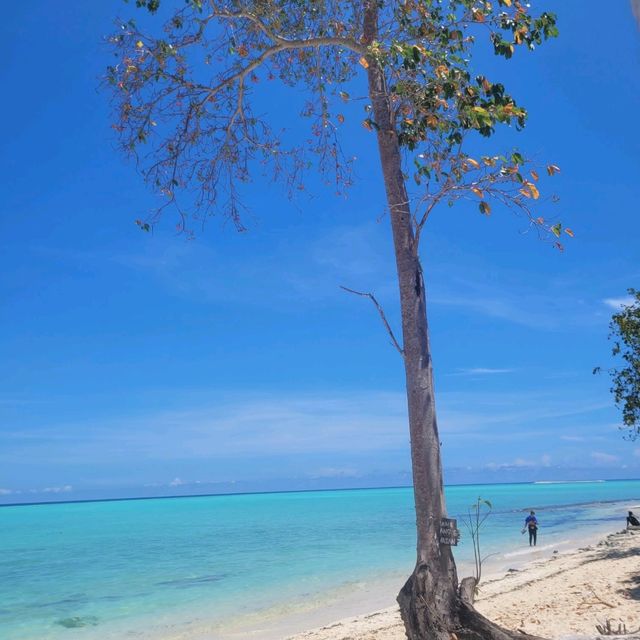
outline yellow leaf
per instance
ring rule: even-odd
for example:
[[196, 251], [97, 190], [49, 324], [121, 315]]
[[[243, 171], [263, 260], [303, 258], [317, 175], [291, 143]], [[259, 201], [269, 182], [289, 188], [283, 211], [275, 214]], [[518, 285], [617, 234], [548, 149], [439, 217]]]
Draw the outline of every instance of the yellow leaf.
[[342, 114], [338, 114], [337, 117], [337, 119], [339, 123], [343, 123], [345, 119], [343, 115]]
[[446, 78], [448, 74], [449, 68], [445, 65], [440, 65], [435, 68], [436, 77], [437, 76], [441, 78]]
[[512, 0], [503, 0], [504, 5], [508, 7], [510, 7], [512, 3]]
[[483, 194], [482, 190], [476, 187], [471, 187], [471, 191], [476, 195], [482, 199], [484, 194]]
[[530, 172], [533, 179], [537, 181], [539, 179], [539, 175], [538, 174], [535, 170], [531, 170]]
[[370, 131], [372, 130], [372, 126], [369, 120], [365, 120], [362, 122], [362, 126], [366, 129]]
[[480, 165], [479, 164], [475, 159], [468, 157], [467, 156], [466, 161], [474, 167], [478, 169]]
[[548, 165], [547, 170], [549, 176], [553, 176], [556, 173], [560, 172], [560, 168], [557, 165], [552, 164]]
[[138, 40], [140, 41], [137, 41], [136, 46], [138, 48], [143, 48], [144, 45], [142, 41]]
[[540, 194], [536, 186], [532, 183], [528, 182], [527, 186], [533, 198], [534, 199], [538, 199]]
[[369, 67], [369, 63], [365, 57], [364, 56], [359, 59], [359, 61], [360, 65], [364, 68], [366, 69]]
[[568, 228], [564, 230], [566, 234], [570, 236], [570, 237], [574, 237], [574, 232], [570, 229]]
[[519, 190], [519, 193], [523, 195], [523, 196], [527, 198], [531, 198], [532, 196], [530, 192], [525, 188], [523, 188]]

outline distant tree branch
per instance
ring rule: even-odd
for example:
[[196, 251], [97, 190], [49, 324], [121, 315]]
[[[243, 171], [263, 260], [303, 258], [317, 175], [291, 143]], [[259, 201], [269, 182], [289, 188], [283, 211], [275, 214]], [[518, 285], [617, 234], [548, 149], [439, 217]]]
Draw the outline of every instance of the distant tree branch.
[[360, 296], [369, 298], [377, 309], [383, 323], [391, 339], [393, 345], [403, 358], [404, 356], [404, 351], [397, 340], [389, 323], [387, 320], [383, 309], [373, 294], [369, 292], [362, 292], [354, 290], [344, 286], [340, 285], [340, 288], [347, 292]]

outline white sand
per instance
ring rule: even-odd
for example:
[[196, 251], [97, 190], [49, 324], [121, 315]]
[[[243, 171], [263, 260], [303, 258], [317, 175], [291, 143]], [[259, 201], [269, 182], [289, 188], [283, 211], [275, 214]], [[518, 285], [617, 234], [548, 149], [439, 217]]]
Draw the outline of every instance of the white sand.
[[[614, 627], [621, 623], [626, 625], [627, 631], [636, 631], [640, 626], [640, 531], [624, 532], [610, 535], [599, 543], [572, 553], [563, 554], [548, 552], [545, 558], [537, 561], [518, 571], [512, 571], [499, 578], [481, 583], [476, 606], [481, 613], [507, 628], [516, 629], [549, 638], [566, 638], [578, 635], [594, 637], [598, 634], [596, 625], [611, 620]], [[289, 640], [405, 640], [405, 634], [397, 607], [392, 607], [374, 613], [347, 619], [310, 631], [293, 636]]]

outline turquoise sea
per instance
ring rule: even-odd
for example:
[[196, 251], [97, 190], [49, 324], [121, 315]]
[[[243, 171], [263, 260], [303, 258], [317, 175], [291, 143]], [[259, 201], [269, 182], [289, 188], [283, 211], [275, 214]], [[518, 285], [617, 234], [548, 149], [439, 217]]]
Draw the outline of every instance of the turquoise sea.
[[[351, 612], [364, 612], [393, 603], [395, 592], [412, 569], [415, 541], [412, 490], [408, 488], [258, 494], [11, 506], [0, 508], [0, 639], [13, 640], [140, 638], [213, 638], [246, 637], [249, 628], [254, 638], [278, 636], [274, 629], [297, 630], [286, 620], [322, 620], [321, 611], [350, 603]], [[446, 490], [449, 517], [461, 517], [478, 496], [492, 501], [493, 511], [482, 533], [483, 554], [490, 555], [485, 571], [504, 569], [561, 550], [577, 546], [624, 527], [625, 512], [640, 502], [640, 481], [449, 486]], [[541, 524], [537, 550], [531, 550], [520, 532], [527, 509], [535, 508]], [[455, 551], [461, 575], [467, 574], [472, 552], [463, 525], [459, 524], [464, 536]]]

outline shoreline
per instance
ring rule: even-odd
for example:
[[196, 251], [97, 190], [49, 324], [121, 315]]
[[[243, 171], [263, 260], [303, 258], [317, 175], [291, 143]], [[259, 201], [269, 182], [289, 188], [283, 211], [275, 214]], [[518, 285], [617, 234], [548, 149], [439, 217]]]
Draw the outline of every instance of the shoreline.
[[[607, 535], [598, 542], [575, 550], [561, 553], [556, 550], [528, 562], [519, 569], [511, 568], [502, 573], [492, 573], [481, 582], [475, 605], [480, 613], [507, 628], [549, 638], [565, 638], [599, 635], [595, 625], [611, 620], [614, 627], [623, 623], [629, 633], [640, 628], [640, 531], [621, 530]], [[345, 618], [318, 628], [287, 636], [286, 640], [406, 640], [398, 609], [395, 605], [362, 615]]]
[[[243, 640], [248, 637], [257, 640], [342, 640], [342, 636], [324, 635], [314, 635], [324, 629], [341, 629], [344, 623], [349, 622], [344, 640], [405, 640], [404, 632], [390, 636], [380, 635], [372, 625], [378, 619], [385, 625], [389, 625], [388, 616], [395, 612], [397, 624], [401, 624], [395, 601], [396, 596], [411, 570], [399, 571], [382, 575], [375, 581], [369, 580], [345, 584], [332, 590], [323, 601], [319, 601], [313, 596], [302, 604], [301, 600], [290, 601], [287, 606], [275, 607], [208, 628], [207, 632], [179, 636], [179, 640], [208, 640], [212, 632], [218, 640]], [[531, 548], [527, 544], [510, 550], [496, 559], [487, 561], [483, 566], [483, 579], [481, 586], [498, 581], [513, 573], [525, 571], [539, 563], [545, 563], [551, 558], [570, 556], [585, 547], [597, 545], [612, 534], [613, 526], [609, 521], [596, 528], [589, 528], [581, 535], [576, 535], [575, 530], [568, 533], [566, 539], [556, 540]], [[473, 572], [472, 563], [457, 558], [459, 580]], [[638, 509], [639, 507], [616, 501], [615, 505]], [[368, 635], [362, 635], [364, 629], [368, 629]], [[169, 640], [163, 636], [160, 640]]]

